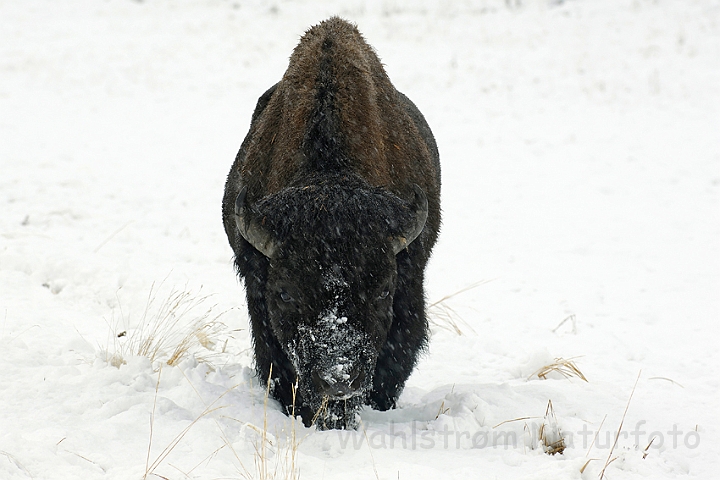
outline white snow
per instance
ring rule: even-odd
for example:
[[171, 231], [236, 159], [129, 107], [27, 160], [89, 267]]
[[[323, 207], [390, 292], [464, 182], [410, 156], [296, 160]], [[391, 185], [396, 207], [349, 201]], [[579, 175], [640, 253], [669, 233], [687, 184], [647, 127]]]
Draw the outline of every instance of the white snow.
[[[607, 460], [606, 478], [712, 478], [718, 476], [718, 325], [720, 313], [720, 5], [717, 0], [466, 0], [454, 2], [237, 0], [51, 1], [0, 2], [0, 473], [1, 479], [261, 478], [256, 461], [261, 452], [275, 478], [289, 478], [292, 468], [303, 478], [580, 478], [597, 479]], [[361, 411], [362, 432], [314, 431], [286, 418], [253, 376], [244, 293], [236, 280], [219, 212], [225, 177], [248, 127], [257, 97], [280, 78], [303, 30], [334, 13], [354, 21], [380, 55], [394, 84], [420, 107], [437, 136], [443, 169], [443, 230], [427, 273], [430, 303], [481, 281], [479, 286], [444, 301], [462, 335], [436, 318], [430, 345], [393, 412]], [[171, 346], [153, 358], [133, 354], [132, 336], [155, 318], [167, 318], [181, 339], [194, 325], [202, 334], [189, 336], [189, 354], [167, 366]], [[550, 400], [567, 447], [562, 454], [546, 455], [536, 436]], [[545, 381], [532, 374], [560, 357], [573, 360], [589, 381], [550, 375]], [[186, 311], [166, 303], [181, 291], [197, 301]]]

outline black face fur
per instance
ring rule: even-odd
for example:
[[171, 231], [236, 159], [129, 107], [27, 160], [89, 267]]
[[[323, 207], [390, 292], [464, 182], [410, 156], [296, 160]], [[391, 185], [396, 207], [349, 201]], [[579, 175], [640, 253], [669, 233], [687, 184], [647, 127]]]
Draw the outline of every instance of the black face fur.
[[320, 185], [289, 189], [268, 197], [257, 204], [255, 215], [261, 218], [278, 243], [277, 253], [269, 260], [265, 296], [270, 327], [298, 377], [299, 393], [306, 407], [316, 412], [323, 404], [323, 397], [327, 397], [329, 413], [321, 418], [327, 427], [354, 427], [356, 408], [364, 402], [373, 384], [373, 376], [379, 352], [385, 343], [393, 318], [393, 302], [397, 280], [396, 257], [389, 240], [413, 220], [408, 203], [381, 189], [370, 187], [359, 179], [337, 178]]

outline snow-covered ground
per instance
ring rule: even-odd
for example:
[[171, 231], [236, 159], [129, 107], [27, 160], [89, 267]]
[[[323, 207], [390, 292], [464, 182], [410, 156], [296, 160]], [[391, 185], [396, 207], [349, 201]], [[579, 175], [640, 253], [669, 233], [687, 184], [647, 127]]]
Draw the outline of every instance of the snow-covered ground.
[[[598, 478], [608, 459], [607, 478], [718, 477], [720, 266], [720, 2], [714, 0], [484, 0], [448, 2], [261, 0], [0, 2], [0, 479], [273, 478], [378, 479], [441, 478]], [[257, 97], [280, 77], [303, 30], [335, 13], [354, 21], [378, 51], [394, 84], [421, 108], [437, 136], [443, 169], [444, 227], [427, 275], [430, 303], [475, 285], [435, 306], [432, 342], [393, 412], [363, 411], [361, 432], [314, 431], [284, 416], [254, 379], [243, 290], [236, 280], [219, 214], [224, 180], [245, 132]], [[551, 374], [544, 380], [533, 374], [557, 358], [572, 359], [588, 381]], [[546, 455], [537, 440], [543, 421], [545, 434], [558, 427], [565, 440], [564, 454]], [[194, 328], [188, 354], [166, 365], [176, 345]], [[137, 355], [146, 338], [167, 342], [145, 353]], [[558, 424], [543, 419], [550, 400]]]

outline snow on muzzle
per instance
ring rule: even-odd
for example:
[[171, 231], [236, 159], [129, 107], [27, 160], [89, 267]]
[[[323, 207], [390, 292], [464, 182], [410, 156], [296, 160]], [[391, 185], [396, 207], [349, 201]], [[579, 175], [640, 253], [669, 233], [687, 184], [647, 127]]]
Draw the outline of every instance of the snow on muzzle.
[[327, 397], [332, 400], [344, 400], [363, 393], [369, 385], [370, 375], [377, 355], [368, 347], [373, 344], [366, 335], [348, 324], [346, 317], [337, 315], [337, 309], [320, 316], [317, 325], [311, 326], [302, 325], [298, 328], [299, 338], [290, 348], [292, 361], [301, 379], [301, 389], [311, 396]]

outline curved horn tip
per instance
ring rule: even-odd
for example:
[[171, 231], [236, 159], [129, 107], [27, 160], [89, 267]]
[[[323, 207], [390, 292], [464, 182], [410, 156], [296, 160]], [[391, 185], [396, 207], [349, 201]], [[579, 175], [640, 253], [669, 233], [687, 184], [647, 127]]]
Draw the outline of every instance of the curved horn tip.
[[240, 212], [245, 209], [245, 200], [247, 192], [247, 186], [244, 186], [240, 191], [237, 196], [235, 202], [235, 214], [240, 216]]
[[415, 194], [415, 198], [413, 204], [419, 207], [417, 211], [423, 212], [423, 211], [427, 213], [428, 209], [428, 201], [427, 196], [424, 190], [417, 184], [413, 184], [413, 189]]
[[391, 239], [391, 244], [395, 255], [404, 249], [418, 237], [424, 228], [428, 215], [428, 202], [426, 194], [419, 185], [413, 183], [413, 189], [415, 194], [414, 198], [410, 203], [410, 207], [413, 211], [414, 215], [414, 221], [405, 232]]
[[269, 258], [273, 258], [277, 252], [278, 246], [271, 232], [264, 225], [251, 215], [247, 215], [248, 211], [246, 201], [247, 188], [246, 186], [241, 189], [235, 201], [235, 220], [237, 228], [241, 236], [256, 249]]

